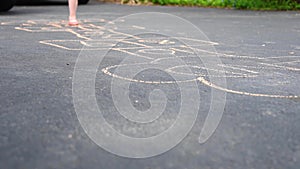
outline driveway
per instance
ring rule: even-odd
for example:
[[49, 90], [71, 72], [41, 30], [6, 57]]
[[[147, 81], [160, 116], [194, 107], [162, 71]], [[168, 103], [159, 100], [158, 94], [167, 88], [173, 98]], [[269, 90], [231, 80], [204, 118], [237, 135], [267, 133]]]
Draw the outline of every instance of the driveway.
[[[78, 16], [81, 22], [79, 27], [67, 27], [67, 5], [48, 3], [31, 6], [16, 6], [9, 12], [0, 14], [0, 80], [0, 168], [7, 169], [80, 168], [147, 169], [232, 169], [273, 168], [298, 169], [300, 165], [300, 85], [300, 14], [296, 12], [266, 12], [184, 7], [132, 6], [106, 4], [93, 1], [87, 5], [79, 7]], [[118, 132], [129, 137], [115, 137], [113, 132], [105, 130], [103, 119]], [[175, 133], [160, 137], [154, 137], [177, 126]], [[103, 115], [89, 113], [94, 111], [93, 100]], [[102, 119], [98, 124], [94, 119], [98, 117]], [[143, 142], [138, 138], [151, 138]], [[153, 122], [143, 117], [151, 117]]]

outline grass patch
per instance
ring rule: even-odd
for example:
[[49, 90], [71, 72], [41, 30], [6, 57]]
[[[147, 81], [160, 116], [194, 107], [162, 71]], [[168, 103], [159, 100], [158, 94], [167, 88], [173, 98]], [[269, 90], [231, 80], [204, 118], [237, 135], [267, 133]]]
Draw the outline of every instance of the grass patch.
[[226, 7], [240, 9], [261, 10], [299, 10], [300, 8], [299, 0], [138, 0], [141, 2], [151, 2], [155, 4], [166, 5], [171, 5], [192, 6], [213, 7]]

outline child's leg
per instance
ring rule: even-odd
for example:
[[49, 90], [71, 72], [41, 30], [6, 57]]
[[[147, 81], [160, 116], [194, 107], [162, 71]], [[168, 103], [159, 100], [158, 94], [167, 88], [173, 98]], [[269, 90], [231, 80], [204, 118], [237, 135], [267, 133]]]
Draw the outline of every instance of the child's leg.
[[68, 0], [69, 8], [69, 21], [76, 21], [76, 13], [78, 4], [78, 0]]

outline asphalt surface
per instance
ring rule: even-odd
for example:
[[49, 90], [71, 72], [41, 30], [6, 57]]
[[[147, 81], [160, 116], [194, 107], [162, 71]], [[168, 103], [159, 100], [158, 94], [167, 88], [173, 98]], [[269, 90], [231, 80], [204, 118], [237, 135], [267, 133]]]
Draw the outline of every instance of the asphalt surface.
[[[126, 6], [100, 3], [93, 1], [87, 5], [79, 7], [78, 14], [82, 27], [71, 28], [66, 25], [67, 5], [54, 2], [30, 6], [16, 6], [9, 12], [0, 14], [0, 125], [0, 169], [31, 169], [62, 168], [91, 169], [102, 168], [125, 169], [239, 169], [243, 168], [248, 169], [256, 168], [265, 169], [298, 169], [300, 165], [300, 89], [300, 16], [299, 12], [270, 12], [248, 11], [203, 8], [144, 6]], [[211, 90], [218, 87], [199, 81], [197, 82], [201, 97], [201, 106], [195, 125], [185, 139], [173, 149], [160, 155], [143, 159], [136, 159], [121, 157], [106, 151], [90, 139], [79, 123], [74, 106], [72, 92], [72, 83], [75, 64], [86, 39], [96, 32], [104, 31], [102, 26], [119, 17], [140, 12], [162, 12], [178, 16], [187, 20], [199, 28], [213, 44], [224, 66], [227, 87], [216, 89], [227, 93], [226, 102], [223, 116], [217, 129], [207, 142], [199, 145], [198, 138], [209, 108]], [[147, 99], [149, 91], [158, 88], [170, 95], [167, 106], [174, 107], [166, 110], [167, 115], [163, 116], [160, 127], [145, 126], [151, 129], [137, 128], [138, 134], [127, 129], [136, 128], [117, 115], [112, 101], [110, 84], [112, 77], [109, 73], [99, 71], [96, 80], [96, 95], [98, 103], [108, 121], [119, 131], [129, 135], [144, 137], [160, 132], [175, 119], [173, 112], [177, 110], [181, 97], [174, 91], [178, 89], [177, 85], [165, 86], [157, 84], [137, 83], [130, 86], [130, 98], [137, 109], [146, 110], [150, 107]], [[155, 70], [138, 73], [135, 78], [153, 82], [173, 80], [168, 74]], [[119, 64], [125, 54], [111, 51], [103, 62], [103, 68]], [[143, 51], [145, 56], [160, 58], [166, 50], [148, 52]], [[182, 57], [187, 55], [188, 51], [176, 50]], [[99, 43], [96, 47], [111, 46], [106, 43]], [[158, 37], [140, 37], [151, 41]], [[146, 23], [151, 20], [141, 18], [140, 23]], [[134, 44], [121, 44], [131, 48]], [[128, 25], [138, 29], [140, 25]], [[198, 73], [204, 70], [195, 68]], [[202, 49], [201, 45], [193, 48]], [[142, 52], [133, 50], [132, 53]], [[192, 59], [189, 63], [197, 62]]]

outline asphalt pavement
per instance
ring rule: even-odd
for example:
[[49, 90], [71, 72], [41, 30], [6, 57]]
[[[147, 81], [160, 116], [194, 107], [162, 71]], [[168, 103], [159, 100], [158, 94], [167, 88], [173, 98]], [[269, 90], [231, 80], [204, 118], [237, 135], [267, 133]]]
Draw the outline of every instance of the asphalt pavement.
[[[68, 7], [64, 3], [48, 2], [31, 5], [16, 6], [9, 12], [0, 14], [0, 169], [100, 169], [257, 169], [298, 169], [300, 165], [300, 33], [300, 13], [296, 11], [271, 12], [187, 7], [135, 6], [108, 4], [92, 1], [87, 5], [79, 6], [78, 17], [81, 23], [79, 27], [68, 27], [67, 22]], [[89, 83], [89, 67], [80, 67], [79, 61], [88, 63], [96, 60], [99, 54], [106, 54], [98, 68], [93, 82], [96, 101], [108, 123], [117, 131], [130, 137], [149, 138], [171, 127], [177, 121], [176, 115], [180, 115], [180, 105], [189, 113], [185, 117], [189, 123], [189, 117], [194, 117], [193, 110], [199, 106], [195, 123], [182, 141], [168, 151], [146, 158], [131, 158], [129, 154], [153, 152], [174, 141], [172, 135], [157, 144], [151, 143], [143, 149], [128, 150], [121, 140], [110, 140], [112, 147], [118, 151], [114, 153], [98, 145], [97, 139], [92, 139], [93, 132], [101, 131], [92, 121], [85, 126], [82, 121], [95, 117], [86, 112], [80, 112], [82, 107], [90, 104], [89, 95], [82, 99], [89, 91], [80, 85]], [[152, 110], [151, 104], [158, 106], [166, 102], [164, 114], [153, 122], [144, 126], [129, 123], [130, 120], [118, 115], [119, 110], [130, 105], [140, 111]], [[209, 129], [217, 128], [205, 143], [199, 144], [199, 135], [205, 124], [214, 99], [219, 101], [217, 107], [224, 103], [221, 120], [214, 124], [208, 125]], [[158, 97], [150, 94], [155, 88], [164, 92], [166, 97]], [[218, 64], [205, 64], [207, 58], [216, 58]], [[187, 65], [191, 71], [174, 61], [179, 58]], [[221, 79], [227, 81], [225, 86], [213, 82]], [[127, 94], [131, 103], [122, 102], [122, 97]], [[128, 156], [123, 158], [118, 152], [125, 149]], [[81, 113], [87, 113], [88, 118], [80, 121]], [[140, 117], [137, 121], [146, 120], [140, 115], [133, 115], [132, 119]], [[131, 56], [126, 65], [122, 62], [127, 56]], [[85, 127], [96, 128], [90, 134]], [[151, 34], [138, 34], [143, 31], [148, 32], [151, 26]], [[182, 120], [179, 127], [189, 127]], [[186, 95], [180, 95], [180, 90], [190, 92]], [[77, 77], [76, 71], [86, 72]], [[216, 96], [212, 95], [213, 91], [220, 93]], [[157, 65], [162, 66], [166, 69], [158, 69]], [[200, 102], [195, 98], [200, 94]], [[140, 72], [129, 72], [133, 70], [140, 70]], [[200, 92], [194, 94], [194, 88]], [[79, 76], [82, 81], [76, 82]], [[156, 67], [150, 67], [154, 62]], [[129, 88], [125, 82], [130, 82]], [[203, 56], [200, 60], [197, 55]], [[152, 68], [146, 71], [145, 67]]]

